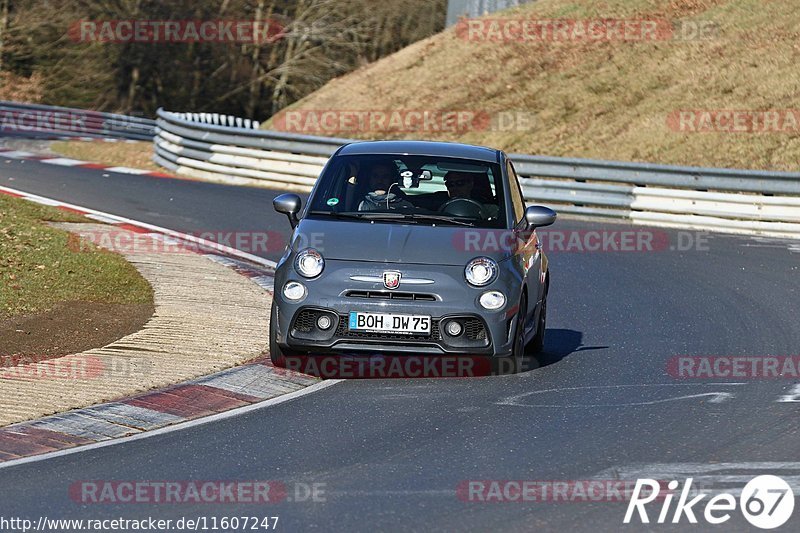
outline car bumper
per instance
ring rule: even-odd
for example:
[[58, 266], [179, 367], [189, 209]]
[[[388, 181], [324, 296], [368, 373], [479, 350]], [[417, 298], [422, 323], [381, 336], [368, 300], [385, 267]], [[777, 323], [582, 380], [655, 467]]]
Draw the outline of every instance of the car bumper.
[[[336, 354], [393, 353], [399, 354], [508, 356], [512, 349], [511, 330], [517, 311], [512, 302], [517, 302], [520, 281], [512, 275], [501, 276], [489, 286], [478, 289], [467, 285], [463, 278], [463, 268], [448, 266], [421, 266], [413, 269], [401, 264], [404, 279], [427, 283], [402, 283], [396, 290], [389, 291], [380, 283], [363, 280], [377, 278], [385, 271], [398, 269], [398, 264], [378, 263], [367, 266], [345, 262], [328, 262], [322, 275], [316, 280], [304, 280], [290, 268], [279, 269], [276, 275], [275, 296], [278, 345], [289, 351], [310, 354]], [[348, 315], [353, 311], [431, 316], [431, 335], [356, 332], [348, 330]], [[499, 290], [506, 295], [506, 306], [494, 312], [483, 309], [477, 300], [486, 290]], [[293, 302], [283, 297], [282, 289], [290, 280], [304, 283], [307, 293], [303, 301]], [[465, 331], [457, 338], [447, 334], [444, 327], [448, 320], [458, 320]], [[320, 315], [327, 315], [333, 324], [323, 331], [315, 324]]]

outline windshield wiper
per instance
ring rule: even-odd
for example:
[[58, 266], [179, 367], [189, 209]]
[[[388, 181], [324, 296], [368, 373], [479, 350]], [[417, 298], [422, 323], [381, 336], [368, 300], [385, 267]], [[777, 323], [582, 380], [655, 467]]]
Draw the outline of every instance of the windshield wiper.
[[372, 211], [356, 212], [340, 212], [317, 210], [313, 210], [308, 213], [311, 215], [320, 215], [331, 216], [337, 218], [364, 219], [378, 219], [382, 218], [391, 219], [403, 219], [405, 215], [398, 213], [385, 213]]
[[404, 216], [409, 219], [436, 221], [450, 223], [459, 225], [470, 226], [475, 226], [475, 223], [464, 220], [460, 220], [456, 217], [444, 215], [416, 214], [409, 214]]
[[423, 220], [448, 223], [473, 227], [475, 223], [461, 220], [455, 217], [444, 215], [423, 214], [413, 213], [390, 213], [378, 211], [348, 212], [338, 212], [318, 210], [313, 210], [308, 214], [315, 215], [324, 215], [339, 218], [379, 220], [392, 220], [419, 221]]

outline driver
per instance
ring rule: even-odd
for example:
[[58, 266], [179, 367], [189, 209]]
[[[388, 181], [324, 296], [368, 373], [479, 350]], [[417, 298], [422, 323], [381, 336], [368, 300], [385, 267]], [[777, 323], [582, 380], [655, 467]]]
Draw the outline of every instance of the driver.
[[473, 174], [462, 172], [448, 172], [444, 179], [448, 194], [450, 199], [461, 198], [472, 199], [472, 193], [474, 186]]
[[[451, 171], [446, 174], [444, 178], [449, 198], [448, 203], [458, 199], [465, 199], [480, 204], [481, 207], [480, 216], [486, 219], [491, 218], [497, 215], [499, 209], [496, 204], [496, 200], [491, 196], [491, 188], [488, 194], [479, 194], [476, 185], [476, 178], [478, 174], [467, 172], [463, 172]], [[487, 188], [488, 186], [488, 177], [487, 179]]]
[[369, 191], [358, 207], [358, 211], [371, 211], [383, 209], [399, 209], [413, 207], [411, 203], [407, 201], [405, 195], [398, 184], [399, 176], [395, 165], [388, 162], [378, 162], [366, 167], [363, 175], [367, 176], [366, 180]]

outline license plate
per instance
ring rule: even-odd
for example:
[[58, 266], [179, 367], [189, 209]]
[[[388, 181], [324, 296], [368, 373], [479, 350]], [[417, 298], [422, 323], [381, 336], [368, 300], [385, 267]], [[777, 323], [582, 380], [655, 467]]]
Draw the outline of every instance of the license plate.
[[431, 317], [419, 315], [404, 315], [375, 313], [355, 312], [351, 312], [349, 316], [349, 330], [354, 331], [401, 334], [430, 334], [431, 330]]

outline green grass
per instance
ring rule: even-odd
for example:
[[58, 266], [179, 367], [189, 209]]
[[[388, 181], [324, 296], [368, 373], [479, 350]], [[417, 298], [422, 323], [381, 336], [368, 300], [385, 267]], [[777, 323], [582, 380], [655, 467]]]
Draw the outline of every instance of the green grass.
[[107, 303], [148, 303], [154, 300], [151, 287], [132, 265], [116, 254], [85, 245], [78, 250], [69, 246], [69, 233], [46, 225], [46, 221], [61, 222], [89, 222], [82, 217], [53, 208], [6, 196], [0, 196], [0, 319], [4, 319], [46, 311], [59, 302], [84, 301]]

